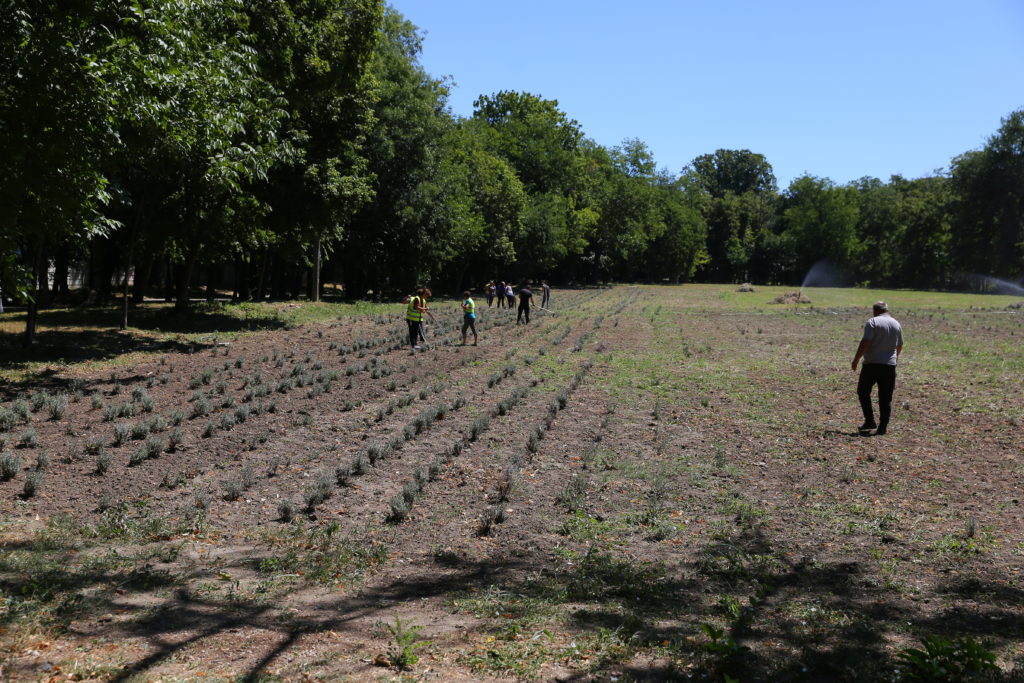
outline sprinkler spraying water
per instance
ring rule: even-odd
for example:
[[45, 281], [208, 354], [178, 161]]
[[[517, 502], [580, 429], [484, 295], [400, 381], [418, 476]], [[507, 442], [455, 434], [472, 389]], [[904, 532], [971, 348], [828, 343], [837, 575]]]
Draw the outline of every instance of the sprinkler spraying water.
[[988, 293], [1024, 296], [1024, 287], [1017, 283], [985, 275], [971, 274], [970, 278], [981, 291]]
[[802, 282], [800, 288], [800, 294], [803, 295], [806, 288], [815, 287], [841, 287], [848, 286], [850, 280], [843, 271], [827, 259], [824, 259], [817, 262], [809, 269]]

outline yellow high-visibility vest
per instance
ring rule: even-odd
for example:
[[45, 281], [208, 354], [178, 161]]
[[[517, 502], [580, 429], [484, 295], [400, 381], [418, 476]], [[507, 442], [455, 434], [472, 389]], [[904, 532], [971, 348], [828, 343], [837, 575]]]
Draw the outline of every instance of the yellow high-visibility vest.
[[409, 300], [407, 312], [407, 321], [422, 322], [423, 320], [423, 312], [417, 308], [417, 306], [421, 300], [419, 296], [412, 296]]

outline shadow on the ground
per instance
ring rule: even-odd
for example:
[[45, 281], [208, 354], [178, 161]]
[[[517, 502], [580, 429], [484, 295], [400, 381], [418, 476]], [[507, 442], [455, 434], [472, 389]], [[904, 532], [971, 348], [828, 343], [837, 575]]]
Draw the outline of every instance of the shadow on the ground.
[[[262, 600], [212, 598], [187, 586], [204, 577], [162, 569], [141, 558], [107, 557], [117, 567], [86, 563], [67, 569], [59, 558], [82, 550], [54, 539], [5, 544], [0, 563], [0, 592], [18, 597], [0, 617], [0, 627], [19, 619], [18, 604], [52, 602], [51, 623], [86, 638], [139, 638], [149, 643], [152, 651], [121, 669], [111, 680], [128, 680], [145, 674], [188, 649], [243, 628], [261, 631], [258, 660], [249, 662], [238, 680], [257, 681], [305, 636], [329, 631], [365, 637], [367, 624], [392, 618], [398, 605], [413, 605], [427, 599], [486, 594], [523, 598], [569, 610], [570, 624], [581, 639], [609, 637], [671, 654], [660, 659], [591, 662], [601, 672], [617, 671], [638, 680], [709, 680], [868, 681], [892, 679], [896, 668], [890, 638], [897, 633], [916, 641], [926, 636], [973, 637], [993, 647], [1023, 639], [1024, 591], [1003, 576], [989, 576], [981, 562], [959, 568], [958, 578], [938, 591], [952, 599], [949, 607], [934, 609], [876, 584], [857, 562], [818, 563], [811, 558], [785, 559], [760, 527], [754, 526], [709, 544], [695, 561], [668, 573], [663, 567], [596, 549], [552, 567], [547, 555], [509, 557], [503, 553], [479, 561], [443, 556], [415, 577], [332, 598], [327, 592], [303, 612], [287, 612], [288, 600], [309, 587], [297, 584], [282, 595]], [[721, 595], [757, 596], [739, 603], [731, 616], [721, 610]], [[711, 640], [700, 625], [717, 623], [722, 635]], [[49, 565], [33, 564], [31, 557], [48, 553]], [[493, 627], [497, 639], [507, 626], [499, 618]], [[105, 613], [126, 615], [123, 620], [95, 619]], [[689, 663], [684, 671], [670, 665], [672, 658]], [[577, 680], [593, 680], [594, 670], [579, 673]], [[155, 590], [165, 595], [154, 608]], [[960, 598], [968, 607], [951, 604]]]
[[[698, 569], [689, 580], [672, 580], [659, 575], [618, 574], [625, 569], [614, 565], [595, 570], [594, 565], [548, 572], [539, 578], [521, 579], [541, 558], [523, 558], [516, 560], [465, 562], [454, 571], [435, 575], [427, 572], [421, 580], [396, 582], [349, 597], [319, 603], [315, 611], [295, 620], [282, 620], [279, 600], [268, 604], [243, 604], [201, 599], [183, 592], [160, 608], [122, 626], [94, 635], [145, 637], [155, 648], [151, 654], [127, 667], [115, 680], [127, 680], [156, 666], [198, 642], [244, 627], [271, 633], [263, 642], [273, 643], [239, 680], [257, 681], [276, 660], [305, 636], [321, 632], [364, 633], [369, 620], [389, 620], [398, 604], [497, 587], [512, 594], [542, 598], [565, 605], [590, 603], [573, 611], [573, 623], [582, 635], [618, 629], [637, 633], [638, 642], [651, 646], [667, 643], [692, 664], [688, 671], [675, 670], [663, 660], [645, 663], [614, 662], [603, 668], [622, 672], [637, 680], [687, 680], [696, 673], [719, 678], [728, 675], [744, 680], [878, 680], [891, 678], [896, 666], [887, 644], [889, 633], [906, 633], [911, 623], [915, 634], [970, 636], [990, 642], [1019, 638], [1022, 594], [1002, 595], [1001, 606], [990, 605], [970, 618], [954, 610], [926, 614], [909, 602], [892, 602], [879, 592], [865, 591], [858, 565], [788, 566], [774, 576], [775, 584], [766, 598], [747, 611], [728, 633], [735, 646], [703, 647], [699, 623], [715, 620], [708, 597], [725, 588], [722, 578]], [[829, 610], [844, 615], [844, 622], [826, 633], [805, 627], [797, 617], [786, 617], [778, 603], [794, 596], [812, 597]], [[578, 680], [591, 680], [592, 673], [581, 673]]]
[[[109, 360], [124, 354], [136, 352], [194, 352], [210, 346], [216, 335], [248, 331], [282, 329], [290, 324], [270, 309], [240, 316], [227, 313], [223, 304], [196, 304], [186, 312], [178, 312], [172, 307], [161, 304], [143, 304], [134, 309], [130, 318], [130, 330], [119, 331], [120, 312], [112, 307], [53, 309], [40, 312], [36, 337], [32, 349], [22, 348], [23, 333], [12, 329], [10, 325], [0, 331], [0, 371], [24, 370], [35, 364], [57, 364]], [[24, 383], [34, 388], [65, 389], [53, 376], [55, 371], [41, 370]], [[194, 335], [210, 334], [210, 339], [174, 338], [174, 335]], [[12, 318], [15, 323], [23, 322], [24, 316]]]

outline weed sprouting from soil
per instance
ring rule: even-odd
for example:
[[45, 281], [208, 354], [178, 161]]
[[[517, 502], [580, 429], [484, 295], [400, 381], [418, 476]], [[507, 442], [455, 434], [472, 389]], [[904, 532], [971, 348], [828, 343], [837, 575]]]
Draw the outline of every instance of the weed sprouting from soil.
[[265, 575], [292, 573], [299, 569], [306, 580], [327, 585], [355, 580], [367, 570], [383, 562], [388, 556], [388, 546], [379, 542], [366, 542], [360, 539], [344, 537], [338, 534], [340, 528], [336, 521], [322, 526], [307, 527], [300, 519], [264, 537], [272, 552], [281, 551], [267, 556], [259, 562], [259, 571]]
[[432, 643], [422, 638], [419, 634], [423, 627], [418, 625], [408, 623], [404, 624], [396, 614], [394, 625], [386, 624], [392, 640], [388, 652], [391, 663], [401, 671], [411, 670], [418, 662], [419, 658], [415, 651]]

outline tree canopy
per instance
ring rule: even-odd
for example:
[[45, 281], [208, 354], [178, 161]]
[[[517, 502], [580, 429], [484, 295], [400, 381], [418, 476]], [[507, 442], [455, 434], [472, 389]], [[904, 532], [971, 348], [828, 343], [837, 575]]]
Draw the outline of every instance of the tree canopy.
[[633, 136], [610, 148], [593, 141], [554, 98], [506, 89], [479, 96], [469, 117], [453, 116], [448, 106], [448, 81], [428, 75], [419, 62], [420, 30], [380, 0], [75, 0], [59, 4], [12, 0], [0, 18], [0, 273], [3, 295], [29, 304], [29, 342], [35, 306], [52, 298], [104, 300], [123, 290], [127, 318], [131, 282], [135, 299], [165, 295], [184, 307], [194, 296], [317, 296], [325, 279], [342, 284], [347, 296], [397, 296], [422, 283], [457, 292], [493, 279], [597, 282], [610, 279], [677, 282], [692, 279], [798, 284], [813, 265], [825, 260], [854, 283], [891, 286], [968, 287], [975, 273], [1016, 280], [1024, 277], [1024, 109], [1010, 113], [985, 145], [952, 159], [949, 172], [925, 178], [862, 179], [845, 185], [807, 174], [780, 191], [770, 161], [752, 150], [720, 149], [698, 156], [677, 173], [659, 167], [648, 145]]

